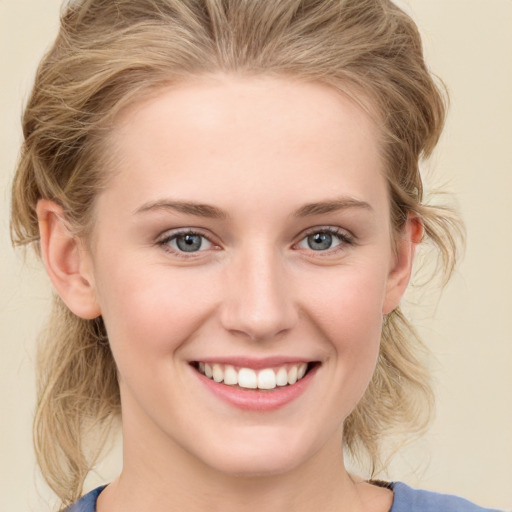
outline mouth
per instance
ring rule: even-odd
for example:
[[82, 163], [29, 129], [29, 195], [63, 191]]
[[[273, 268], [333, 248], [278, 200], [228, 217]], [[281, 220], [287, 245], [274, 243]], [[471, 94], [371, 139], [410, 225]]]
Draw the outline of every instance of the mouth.
[[289, 363], [261, 368], [253, 368], [214, 362], [195, 361], [190, 364], [194, 369], [207, 378], [217, 383], [236, 388], [248, 390], [254, 390], [271, 391], [277, 388], [284, 388], [292, 386], [303, 379], [311, 370], [320, 364], [319, 362], [305, 362]]

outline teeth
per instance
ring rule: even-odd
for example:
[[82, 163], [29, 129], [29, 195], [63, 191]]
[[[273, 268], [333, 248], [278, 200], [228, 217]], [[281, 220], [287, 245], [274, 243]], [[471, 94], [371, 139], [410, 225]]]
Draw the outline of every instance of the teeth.
[[198, 362], [198, 369], [202, 374], [218, 383], [222, 382], [227, 385], [237, 385], [243, 388], [254, 389], [270, 390], [280, 386], [293, 385], [299, 380], [303, 378], [307, 370], [307, 364], [303, 363], [284, 366], [276, 368], [266, 368], [258, 371], [248, 368], [235, 369], [232, 365], [224, 365], [216, 363], [213, 364]]
[[214, 364], [212, 368], [212, 372], [213, 380], [216, 382], [222, 382], [224, 378], [224, 373], [222, 369], [219, 364]]
[[288, 373], [285, 367], [281, 367], [278, 371], [276, 377], [276, 382], [277, 386], [286, 386], [288, 383]]
[[256, 389], [257, 387], [258, 381], [256, 373], [253, 369], [243, 368], [238, 372], [238, 386], [245, 388]]
[[272, 389], [276, 387], [276, 375], [272, 369], [263, 369], [258, 374], [257, 381], [259, 389]]
[[237, 385], [238, 383], [238, 373], [234, 368], [234, 367], [230, 365], [226, 365], [225, 369], [224, 370], [224, 383], [228, 385]]
[[292, 385], [296, 383], [297, 381], [298, 371], [296, 366], [292, 366], [288, 372], [288, 384]]

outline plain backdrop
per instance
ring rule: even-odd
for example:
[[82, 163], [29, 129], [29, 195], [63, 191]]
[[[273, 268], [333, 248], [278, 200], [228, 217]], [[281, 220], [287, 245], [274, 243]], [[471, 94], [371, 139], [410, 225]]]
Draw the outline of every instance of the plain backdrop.
[[[512, 0], [404, 0], [400, 3], [412, 14], [422, 31], [429, 66], [446, 82], [451, 96], [451, 109], [444, 136], [430, 164], [425, 167], [426, 175], [434, 171], [433, 184], [446, 184], [455, 195], [469, 232], [465, 258], [439, 301], [435, 293], [411, 298], [423, 306], [414, 313], [419, 329], [435, 356], [432, 363], [437, 393], [437, 415], [429, 434], [397, 455], [386, 478], [404, 480], [412, 485], [463, 495], [478, 503], [510, 510], [512, 506], [512, 120]], [[35, 338], [48, 310], [50, 286], [35, 257], [25, 261], [10, 248], [8, 228], [10, 184], [21, 139], [19, 119], [37, 64], [57, 30], [60, 0], [0, 0], [0, 381], [0, 511], [49, 511], [56, 501], [37, 473], [31, 442], [31, 424], [35, 401], [34, 368]], [[121, 463], [118, 449], [87, 483], [88, 488], [113, 478]]]

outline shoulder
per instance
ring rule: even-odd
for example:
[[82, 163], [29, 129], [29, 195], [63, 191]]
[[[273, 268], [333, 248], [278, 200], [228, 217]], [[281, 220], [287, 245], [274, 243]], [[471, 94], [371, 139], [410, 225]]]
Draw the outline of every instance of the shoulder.
[[72, 505], [63, 512], [95, 512], [97, 499], [101, 491], [107, 486], [102, 486], [97, 488], [85, 495]]
[[472, 503], [465, 499], [451, 495], [441, 494], [434, 492], [414, 489], [401, 482], [394, 482], [392, 486], [394, 497], [393, 505], [390, 512], [500, 512], [494, 509], [483, 508]]
[[[414, 489], [401, 482], [396, 482], [390, 485], [394, 493], [394, 498], [392, 507], [390, 512], [500, 512], [494, 509], [483, 508], [457, 496], [436, 493], [434, 492]], [[101, 486], [88, 493], [64, 512], [95, 512], [97, 498], [105, 486]]]

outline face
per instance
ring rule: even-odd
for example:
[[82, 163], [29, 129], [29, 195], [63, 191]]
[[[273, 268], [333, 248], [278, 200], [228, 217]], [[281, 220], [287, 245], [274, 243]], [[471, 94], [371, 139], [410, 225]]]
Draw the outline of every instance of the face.
[[141, 457], [146, 451], [154, 457], [182, 457], [215, 471], [248, 475], [286, 472], [334, 448], [339, 458], [343, 421], [361, 398], [376, 366], [383, 315], [396, 306], [408, 275], [408, 265], [393, 249], [387, 189], [378, 143], [378, 134], [370, 118], [348, 99], [324, 85], [280, 79], [215, 76], [172, 87], [124, 112], [108, 142], [118, 164], [96, 204], [96, 222], [85, 268], [106, 326], [119, 373], [125, 439]]

